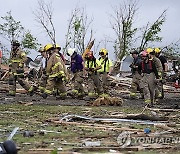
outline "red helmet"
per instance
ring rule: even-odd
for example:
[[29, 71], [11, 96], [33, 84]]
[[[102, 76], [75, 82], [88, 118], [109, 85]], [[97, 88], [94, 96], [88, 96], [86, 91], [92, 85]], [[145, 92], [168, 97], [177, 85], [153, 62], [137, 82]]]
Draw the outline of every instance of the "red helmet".
[[147, 57], [148, 56], [148, 52], [145, 50], [143, 51], [139, 54], [143, 57]]

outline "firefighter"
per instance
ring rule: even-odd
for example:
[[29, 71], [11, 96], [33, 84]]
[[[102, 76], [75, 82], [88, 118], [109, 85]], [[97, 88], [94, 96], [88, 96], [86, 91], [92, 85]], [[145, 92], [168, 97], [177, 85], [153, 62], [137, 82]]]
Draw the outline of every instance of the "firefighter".
[[44, 93], [46, 87], [47, 79], [46, 73], [47, 59], [47, 54], [44, 49], [44, 47], [40, 47], [38, 51], [40, 53], [41, 53], [42, 58], [45, 59], [45, 64], [41, 66], [39, 73], [40, 71], [40, 75], [38, 76], [40, 76], [38, 82], [38, 88], [42, 94], [43, 93]]
[[100, 57], [99, 60], [101, 65], [101, 69], [97, 70], [98, 73], [99, 71], [99, 75], [100, 83], [103, 89], [103, 94], [104, 96], [108, 95], [107, 93], [108, 79], [111, 74], [113, 67], [112, 61], [108, 58], [108, 50], [104, 48], [102, 48], [99, 53]]
[[73, 73], [74, 89], [72, 90], [72, 94], [73, 96], [82, 97], [86, 94], [85, 93], [82, 83], [83, 85], [84, 75], [84, 62], [82, 56], [77, 53], [76, 48], [69, 48], [67, 52], [67, 55], [71, 57], [71, 63], [70, 68], [72, 73]]
[[163, 99], [164, 97], [163, 82], [164, 84], [165, 80], [166, 74], [168, 70], [168, 66], [167, 59], [162, 55], [161, 54], [161, 50], [159, 48], [155, 48], [154, 51], [155, 51], [155, 55], [161, 62], [163, 68], [163, 72], [162, 77], [163, 78], [161, 83], [160, 81], [158, 85], [158, 89], [156, 93], [156, 94], [158, 98]]
[[162, 67], [161, 63], [159, 59], [153, 56], [155, 54], [153, 50], [147, 49], [149, 50], [142, 51], [141, 54], [142, 60], [141, 64], [141, 68], [143, 75], [143, 83], [144, 85], [143, 90], [145, 102], [146, 103], [151, 107], [154, 105], [155, 99], [155, 91], [157, 87], [157, 81], [162, 79]]
[[168, 63], [166, 58], [164, 58], [166, 57], [161, 54], [161, 49], [159, 48], [154, 48], [155, 54], [156, 57], [160, 59], [163, 69], [163, 73], [167, 73], [168, 69]]
[[61, 48], [59, 44], [55, 44], [54, 46], [53, 44], [55, 52], [59, 54], [64, 63], [66, 62], [66, 61], [63, 54], [60, 52]]
[[142, 99], [143, 97], [143, 85], [141, 73], [140, 67], [141, 63], [141, 57], [140, 57], [138, 52], [135, 50], [136, 51], [132, 51], [131, 54], [133, 58], [133, 62], [132, 63], [129, 67], [131, 68], [132, 76], [133, 76], [130, 90], [130, 98], [135, 99], [133, 98], [138, 98], [137, 96], [137, 92], [138, 88], [141, 94]]
[[9, 67], [9, 91], [8, 95], [11, 96], [15, 96], [16, 92], [16, 81], [18, 81], [18, 82], [24, 89], [28, 91], [28, 93], [32, 96], [34, 93], [35, 88], [28, 83], [24, 78], [24, 64], [26, 60], [26, 56], [25, 52], [22, 51], [20, 47], [20, 43], [16, 40], [15, 40], [13, 41], [12, 42], [12, 50], [10, 54]]
[[96, 71], [98, 70], [102, 68], [102, 67], [98, 59], [95, 58], [92, 51], [90, 51], [86, 53], [85, 58], [85, 69], [87, 73], [88, 77], [88, 96], [90, 99], [95, 97], [103, 93], [103, 90], [99, 83], [99, 73]]
[[155, 63], [156, 67], [155, 66], [156, 70], [156, 75], [155, 73], [156, 78], [155, 83], [156, 81], [155, 97], [155, 98], [159, 99], [162, 98], [162, 90], [163, 74], [163, 67], [161, 62], [160, 59], [155, 56], [155, 50], [152, 48], [148, 48], [147, 51], [149, 55], [149, 58]]
[[48, 58], [46, 70], [46, 74], [48, 77], [45, 91], [44, 92], [42, 95], [42, 97], [46, 99], [48, 95], [54, 94], [53, 93], [53, 91], [57, 92], [57, 95], [64, 99], [66, 96], [67, 95], [66, 90], [64, 83], [64, 81], [66, 81], [68, 77], [67, 75], [67, 71], [64, 62], [59, 54], [60, 53], [56, 51], [58, 50], [53, 50], [55, 49], [54, 45], [50, 44], [47, 44], [44, 48], [44, 49], [47, 53], [48, 54]]

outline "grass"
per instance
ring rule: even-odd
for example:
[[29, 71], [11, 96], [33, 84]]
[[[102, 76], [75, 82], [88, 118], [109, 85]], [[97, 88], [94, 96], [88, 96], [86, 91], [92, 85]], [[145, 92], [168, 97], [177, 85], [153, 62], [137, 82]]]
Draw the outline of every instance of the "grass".
[[[16, 127], [20, 128], [17, 134], [13, 138], [18, 147], [20, 147], [20, 153], [27, 153], [28, 149], [35, 148], [50, 148], [54, 149], [59, 147], [63, 147], [63, 150], [71, 149], [73, 146], [77, 146], [77, 144], [82, 144], [83, 140], [88, 139], [96, 141], [101, 139], [102, 144], [106, 146], [111, 143], [116, 144], [116, 139], [120, 132], [116, 130], [104, 130], [92, 128], [81, 128], [75, 125], [63, 125], [47, 122], [48, 118], [58, 117], [67, 114], [72, 114], [83, 115], [87, 112], [89, 116], [106, 116], [113, 112], [136, 113], [140, 113], [143, 109], [126, 107], [127, 108], [109, 106], [111, 107], [98, 107], [76, 106], [59, 106], [41, 105], [37, 105], [27, 106], [20, 104], [0, 104], [0, 135], [2, 135], [0, 138], [0, 142], [4, 141], [9, 133]], [[137, 129], [143, 129], [147, 127], [147, 125], [132, 124], [127, 126]], [[34, 132], [34, 137], [24, 137], [23, 133], [25, 130]], [[46, 130], [47, 132], [44, 134], [38, 133], [42, 130]], [[117, 127], [126, 126], [123, 124], [118, 124]], [[152, 127], [149, 128], [153, 131], [155, 129]], [[5, 129], [5, 132], [1, 131]], [[55, 131], [53, 132], [48, 132], [49, 131]]]

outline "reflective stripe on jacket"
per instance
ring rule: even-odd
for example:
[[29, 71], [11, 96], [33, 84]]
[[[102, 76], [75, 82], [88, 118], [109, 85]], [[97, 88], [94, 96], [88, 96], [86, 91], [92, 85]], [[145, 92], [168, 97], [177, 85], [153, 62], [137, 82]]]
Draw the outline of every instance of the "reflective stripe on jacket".
[[63, 77], [67, 75], [67, 72], [64, 62], [61, 57], [58, 53], [53, 53], [50, 57], [48, 61], [47, 62], [47, 66], [46, 71], [48, 76], [49, 75], [50, 78], [59, 77]]

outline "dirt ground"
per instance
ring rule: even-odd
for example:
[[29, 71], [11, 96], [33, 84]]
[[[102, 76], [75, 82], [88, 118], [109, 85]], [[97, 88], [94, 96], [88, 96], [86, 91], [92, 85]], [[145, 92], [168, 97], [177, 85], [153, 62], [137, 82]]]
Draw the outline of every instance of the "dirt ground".
[[[114, 96], [123, 98], [123, 104], [120, 106], [91, 106], [89, 101], [81, 99], [76, 99], [68, 98], [64, 100], [57, 99], [51, 96], [44, 100], [41, 96], [36, 94], [31, 97], [26, 94], [17, 94], [16, 97], [12, 97], [6, 96], [6, 92], [0, 91], [0, 140], [1, 142], [5, 141], [10, 132], [16, 127], [20, 127], [18, 131], [14, 136], [13, 139], [17, 146], [20, 154], [31, 153], [61, 153], [59, 152], [70, 153], [76, 152], [83, 153], [147, 153], [178, 153], [180, 148], [180, 142], [174, 145], [170, 144], [161, 146], [161, 148], [147, 148], [143, 145], [144, 149], [132, 147], [126, 148], [122, 148], [118, 145], [117, 140], [118, 135], [124, 130], [132, 129], [133, 134], [140, 134], [144, 135], [144, 129], [149, 128], [152, 134], [159, 132], [164, 132], [165, 130], [161, 128], [158, 128], [150, 124], [141, 124], [128, 122], [124, 123], [108, 122], [84, 121], [83, 120], [77, 121], [72, 121], [72, 123], [59, 123], [59, 119], [67, 115], [71, 115], [73, 114], [90, 117], [99, 117], [103, 118], [112, 117], [118, 118], [119, 115], [134, 114], [138, 114], [142, 112], [145, 105], [142, 99], [133, 100], [128, 98], [128, 93], [125, 91], [111, 91], [111, 93]], [[162, 113], [158, 111], [157, 116], [165, 116], [169, 118], [167, 122], [175, 124], [174, 129], [180, 130], [180, 119], [179, 115], [180, 107], [180, 93], [171, 93], [167, 91], [165, 93], [165, 97], [162, 101], [155, 104], [154, 108], [159, 109], [175, 109], [175, 112]], [[95, 144], [100, 143], [100, 146], [90, 148], [85, 145], [89, 141]], [[33, 135], [27, 137], [23, 135], [25, 131], [33, 132]], [[170, 134], [180, 138], [180, 132]], [[148, 109], [143, 112], [148, 115], [152, 114]]]

